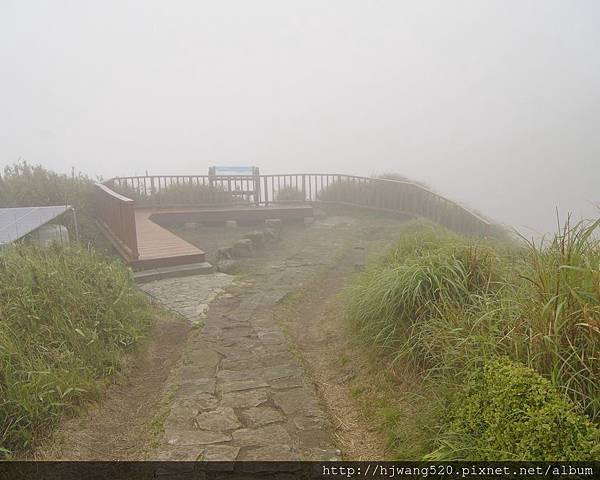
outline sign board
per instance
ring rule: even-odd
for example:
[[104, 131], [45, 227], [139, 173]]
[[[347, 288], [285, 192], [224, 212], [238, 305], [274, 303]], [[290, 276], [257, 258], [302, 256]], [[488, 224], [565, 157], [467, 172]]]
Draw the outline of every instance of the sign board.
[[258, 175], [259, 171], [258, 167], [248, 166], [214, 166], [209, 168], [209, 175], [216, 176], [241, 175]]

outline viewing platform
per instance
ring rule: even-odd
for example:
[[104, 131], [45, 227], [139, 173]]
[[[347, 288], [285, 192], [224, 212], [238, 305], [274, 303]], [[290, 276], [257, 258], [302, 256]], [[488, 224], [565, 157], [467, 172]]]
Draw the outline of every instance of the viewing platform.
[[337, 174], [304, 174], [260, 175], [254, 168], [251, 175], [208, 175], [119, 177], [97, 184], [97, 221], [103, 232], [126, 262], [136, 271], [205, 263], [205, 252], [184, 240], [168, 229], [190, 222], [203, 226], [223, 224], [233, 219], [240, 225], [258, 225], [271, 218], [287, 222], [302, 222], [304, 218], [313, 216], [313, 204], [336, 204], [355, 207], [412, 218], [425, 218], [463, 234], [481, 236], [488, 235], [491, 226], [490, 222], [459, 204], [412, 182]]

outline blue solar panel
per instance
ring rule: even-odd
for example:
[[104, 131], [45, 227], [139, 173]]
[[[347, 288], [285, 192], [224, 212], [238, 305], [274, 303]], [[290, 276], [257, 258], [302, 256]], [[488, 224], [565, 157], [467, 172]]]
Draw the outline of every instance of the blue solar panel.
[[49, 222], [71, 209], [71, 206], [46, 206], [42, 207], [30, 207], [0, 208], [0, 245], [12, 242], [32, 232], [43, 225]]

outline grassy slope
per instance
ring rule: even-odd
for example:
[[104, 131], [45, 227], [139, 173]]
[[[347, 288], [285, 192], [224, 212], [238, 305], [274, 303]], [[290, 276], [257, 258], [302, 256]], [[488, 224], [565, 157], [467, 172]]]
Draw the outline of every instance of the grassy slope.
[[[376, 351], [376, 387], [355, 385], [356, 392], [373, 419], [383, 426], [396, 458], [418, 458], [435, 451], [440, 452], [440, 440], [450, 428], [450, 420], [445, 413], [451, 400], [461, 390], [466, 373], [477, 371], [494, 358], [507, 356], [547, 378], [585, 424], [583, 411], [597, 422], [600, 383], [597, 356], [600, 310], [599, 272], [600, 247], [592, 234], [597, 225], [579, 225], [561, 232], [547, 245], [509, 246], [467, 240], [430, 224], [415, 222], [408, 225], [401, 239], [388, 255], [373, 264], [367, 272], [355, 278], [347, 288], [347, 314], [359, 343]], [[525, 453], [513, 446], [515, 451], [498, 454], [498, 458], [525, 458]], [[558, 445], [550, 457], [558, 459], [566, 447]], [[462, 452], [471, 459], [482, 458], [479, 452]], [[566, 419], [563, 408], [556, 405], [556, 411]], [[589, 436], [598, 435], [594, 427], [589, 427]], [[461, 456], [446, 450], [446, 458]]]
[[[72, 178], [47, 170], [39, 165], [35, 166], [23, 161], [6, 167], [0, 176], [0, 208], [11, 207], [62, 205], [68, 204], [74, 207], [77, 213], [77, 217], [80, 240], [83, 245], [93, 245], [96, 250], [104, 255], [114, 257], [115, 253], [109, 241], [104, 237], [95, 224], [94, 215], [94, 181], [90, 178], [81, 174]], [[75, 240], [75, 231], [72, 215], [68, 214], [61, 217], [60, 222], [65, 224], [69, 230], [71, 239]]]
[[45, 432], [63, 415], [69, 413], [82, 401], [96, 396], [105, 382], [122, 368], [126, 352], [134, 348], [150, 327], [153, 316], [147, 300], [135, 290], [130, 274], [119, 262], [108, 263], [91, 250], [74, 247], [68, 249], [15, 245], [0, 252], [0, 455], [30, 446], [36, 434]]

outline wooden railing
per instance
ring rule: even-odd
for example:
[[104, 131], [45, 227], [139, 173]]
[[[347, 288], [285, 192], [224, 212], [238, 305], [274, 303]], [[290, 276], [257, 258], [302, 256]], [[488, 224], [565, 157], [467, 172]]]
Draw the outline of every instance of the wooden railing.
[[215, 176], [203, 175], [181, 176], [148, 176], [118, 177], [105, 182], [106, 186], [133, 200], [140, 206], [182, 207], [197, 206], [250, 205], [269, 205], [273, 203], [314, 202], [336, 203], [430, 219], [460, 233], [480, 235], [488, 234], [492, 225], [485, 219], [461, 205], [425, 188], [421, 185], [411, 182], [337, 174], [303, 174], [235, 176]]
[[135, 218], [135, 201], [117, 193], [104, 184], [96, 183], [96, 214], [98, 223], [118, 251], [125, 257], [131, 260], [137, 260], [139, 256], [137, 241], [137, 234]]

